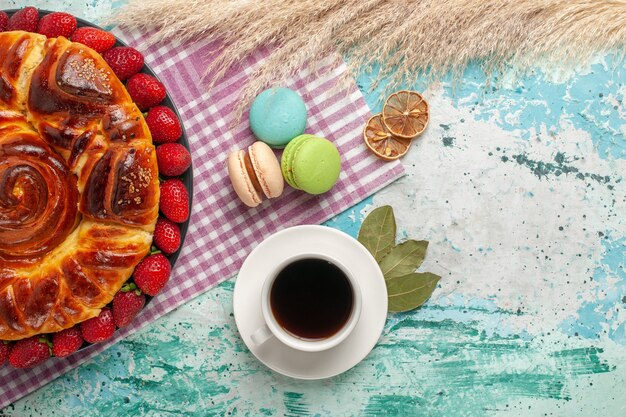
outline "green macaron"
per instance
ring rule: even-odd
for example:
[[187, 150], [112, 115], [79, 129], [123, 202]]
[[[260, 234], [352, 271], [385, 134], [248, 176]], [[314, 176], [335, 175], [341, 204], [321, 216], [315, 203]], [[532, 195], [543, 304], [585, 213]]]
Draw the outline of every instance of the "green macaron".
[[304, 134], [295, 138], [287, 144], [281, 159], [281, 169], [286, 182], [292, 187], [315, 195], [324, 193], [330, 190], [338, 180], [341, 167], [340, 155], [335, 145], [327, 139], [308, 134]]

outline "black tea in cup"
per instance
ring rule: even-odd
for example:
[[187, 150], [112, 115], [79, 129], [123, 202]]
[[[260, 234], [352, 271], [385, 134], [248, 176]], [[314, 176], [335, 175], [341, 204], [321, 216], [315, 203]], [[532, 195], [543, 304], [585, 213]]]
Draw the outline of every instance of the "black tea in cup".
[[325, 339], [333, 336], [343, 328], [350, 318], [353, 309], [354, 297], [352, 286], [343, 270], [328, 260], [316, 258], [306, 258], [294, 261], [283, 268], [276, 277], [270, 290], [270, 307], [273, 315], [279, 325], [294, 336], [304, 339]]

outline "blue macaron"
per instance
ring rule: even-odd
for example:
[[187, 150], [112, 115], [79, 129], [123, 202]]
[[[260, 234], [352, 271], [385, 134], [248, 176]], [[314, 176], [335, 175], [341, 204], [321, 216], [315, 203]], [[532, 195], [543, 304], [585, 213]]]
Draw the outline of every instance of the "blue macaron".
[[304, 133], [306, 125], [307, 110], [303, 99], [295, 92], [287, 88], [279, 87], [281, 88], [271, 88], [264, 91], [257, 96], [252, 104], [249, 115], [250, 127], [256, 137], [270, 146], [274, 148], [283, 148], [294, 138]]

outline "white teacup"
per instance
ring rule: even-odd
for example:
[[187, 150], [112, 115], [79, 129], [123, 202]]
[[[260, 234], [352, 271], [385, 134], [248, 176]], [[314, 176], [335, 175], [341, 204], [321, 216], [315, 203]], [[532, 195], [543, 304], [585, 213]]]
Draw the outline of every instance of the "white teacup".
[[[326, 350], [337, 346], [349, 336], [358, 322], [361, 312], [362, 306], [361, 291], [357, 281], [347, 268], [335, 258], [322, 253], [305, 253], [288, 258], [276, 266], [265, 278], [261, 293], [262, 312], [265, 324], [251, 334], [251, 340], [257, 346], [261, 345], [271, 338], [274, 337], [286, 345], [299, 351], [314, 352]], [[319, 259], [329, 262], [341, 270], [351, 286], [352, 294], [352, 309], [347, 319], [339, 330], [327, 337], [312, 339], [298, 336], [284, 328], [279, 322], [272, 311], [271, 300], [271, 293], [274, 282], [281, 272], [288, 266], [303, 259]]]

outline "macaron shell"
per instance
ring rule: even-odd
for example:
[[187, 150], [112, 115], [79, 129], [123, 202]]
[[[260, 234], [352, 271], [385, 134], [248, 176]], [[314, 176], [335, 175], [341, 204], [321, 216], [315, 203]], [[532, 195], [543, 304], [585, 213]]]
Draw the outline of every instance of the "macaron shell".
[[295, 138], [288, 144], [283, 153], [281, 160], [281, 167], [282, 173], [287, 183], [292, 187], [296, 189], [300, 189], [300, 187], [296, 184], [294, 179], [292, 165], [293, 157], [296, 151], [299, 147], [303, 143], [310, 139], [316, 136], [308, 134], [304, 134]]
[[304, 132], [306, 125], [307, 110], [304, 101], [296, 92], [289, 89], [280, 87], [282, 88], [271, 88], [264, 91], [256, 97], [251, 106], [249, 115], [250, 127], [255, 136], [260, 140], [275, 148], [282, 148], [293, 139]]
[[256, 207], [261, 203], [262, 197], [255, 189], [253, 184], [245, 168], [244, 157], [245, 152], [242, 149], [229, 154], [227, 162], [229, 176], [235, 192], [243, 203], [250, 207]]
[[271, 148], [266, 144], [262, 142], [256, 142], [248, 148], [248, 153], [258, 180], [265, 195], [269, 198], [274, 198], [280, 196], [284, 189], [284, 183], [283, 176], [281, 172], [281, 168], [275, 155]]
[[302, 142], [295, 150], [291, 163], [291, 167], [294, 182], [299, 188], [308, 193], [316, 195], [324, 193], [330, 190], [335, 184], [339, 178], [341, 167], [341, 162], [339, 153], [335, 145], [326, 139], [318, 137], [313, 137]]

